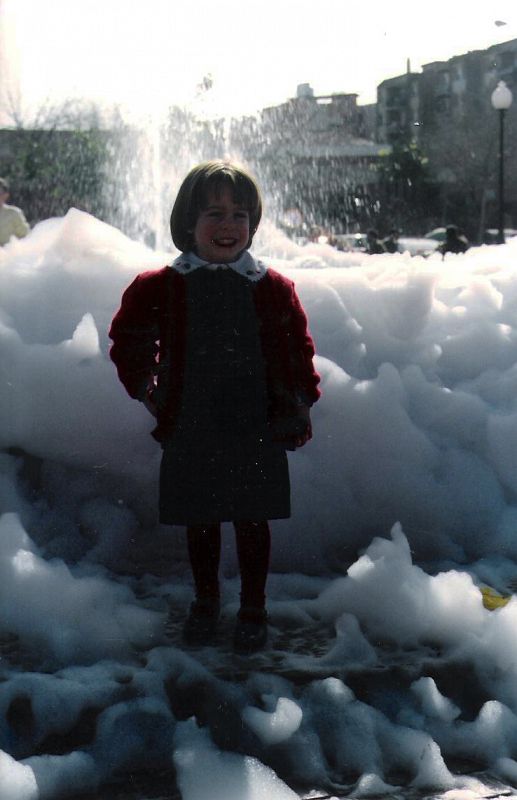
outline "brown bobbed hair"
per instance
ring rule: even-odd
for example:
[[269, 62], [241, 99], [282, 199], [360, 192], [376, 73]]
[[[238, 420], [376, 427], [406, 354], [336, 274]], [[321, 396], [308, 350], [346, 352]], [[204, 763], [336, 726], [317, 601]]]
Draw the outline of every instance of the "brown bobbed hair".
[[250, 235], [246, 248], [250, 247], [262, 215], [262, 201], [260, 191], [254, 178], [242, 167], [234, 162], [225, 160], [211, 160], [199, 164], [188, 173], [179, 190], [171, 213], [170, 226], [173, 242], [179, 250], [184, 252], [194, 249], [194, 229], [201, 210], [207, 207], [210, 196], [218, 196], [224, 187], [228, 187], [233, 195], [234, 201], [249, 212]]

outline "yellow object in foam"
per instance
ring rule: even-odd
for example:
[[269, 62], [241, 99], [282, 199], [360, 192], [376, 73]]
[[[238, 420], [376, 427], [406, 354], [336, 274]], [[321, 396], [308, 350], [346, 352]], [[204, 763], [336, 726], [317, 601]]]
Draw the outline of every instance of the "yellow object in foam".
[[482, 595], [484, 607], [491, 611], [505, 606], [511, 598], [511, 595], [505, 596], [498, 594], [495, 590], [490, 587], [481, 587], [480, 590]]

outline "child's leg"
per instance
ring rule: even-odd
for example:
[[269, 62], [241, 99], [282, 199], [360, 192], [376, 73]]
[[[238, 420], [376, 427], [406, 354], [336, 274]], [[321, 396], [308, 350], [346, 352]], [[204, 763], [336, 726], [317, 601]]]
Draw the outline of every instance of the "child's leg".
[[189, 614], [183, 628], [183, 638], [189, 644], [205, 644], [211, 641], [215, 634], [219, 615], [219, 586], [218, 577], [221, 537], [219, 524], [187, 526], [187, 539], [189, 556], [195, 585], [196, 599], [191, 605]]
[[220, 558], [221, 536], [219, 523], [218, 524], [187, 526], [187, 535], [188, 550], [195, 586], [197, 600], [219, 600], [219, 586], [218, 575]]
[[271, 540], [269, 525], [267, 521], [256, 522], [240, 521], [234, 523], [236, 534], [237, 551], [241, 576], [241, 608], [263, 609], [265, 605], [265, 588], [269, 564]]

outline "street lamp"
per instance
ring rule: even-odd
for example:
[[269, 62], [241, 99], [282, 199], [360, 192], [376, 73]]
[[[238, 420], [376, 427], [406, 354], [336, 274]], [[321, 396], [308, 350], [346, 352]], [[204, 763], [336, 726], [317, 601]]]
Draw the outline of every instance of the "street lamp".
[[499, 226], [497, 243], [501, 244], [505, 244], [504, 225], [504, 119], [505, 111], [511, 106], [513, 98], [512, 93], [504, 81], [500, 81], [491, 96], [492, 105], [499, 113]]

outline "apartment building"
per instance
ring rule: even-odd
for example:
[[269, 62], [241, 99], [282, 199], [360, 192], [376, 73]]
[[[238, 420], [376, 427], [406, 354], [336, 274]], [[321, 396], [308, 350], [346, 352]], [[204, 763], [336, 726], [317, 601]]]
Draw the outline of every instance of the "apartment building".
[[511, 114], [517, 114], [517, 38], [491, 47], [485, 50], [478, 50], [455, 56], [446, 61], [432, 62], [424, 65], [420, 73], [411, 72], [409, 68], [405, 74], [383, 81], [377, 88], [377, 120], [375, 138], [383, 142], [419, 141], [424, 133], [461, 119], [478, 120], [491, 111], [491, 94], [499, 80], [504, 80], [516, 96], [516, 102], [510, 110]]
[[376, 123], [375, 139], [382, 142], [398, 142], [399, 140], [410, 141], [418, 138], [418, 130], [420, 123], [420, 74], [411, 72], [409, 64], [406, 74], [383, 81], [377, 88]]

